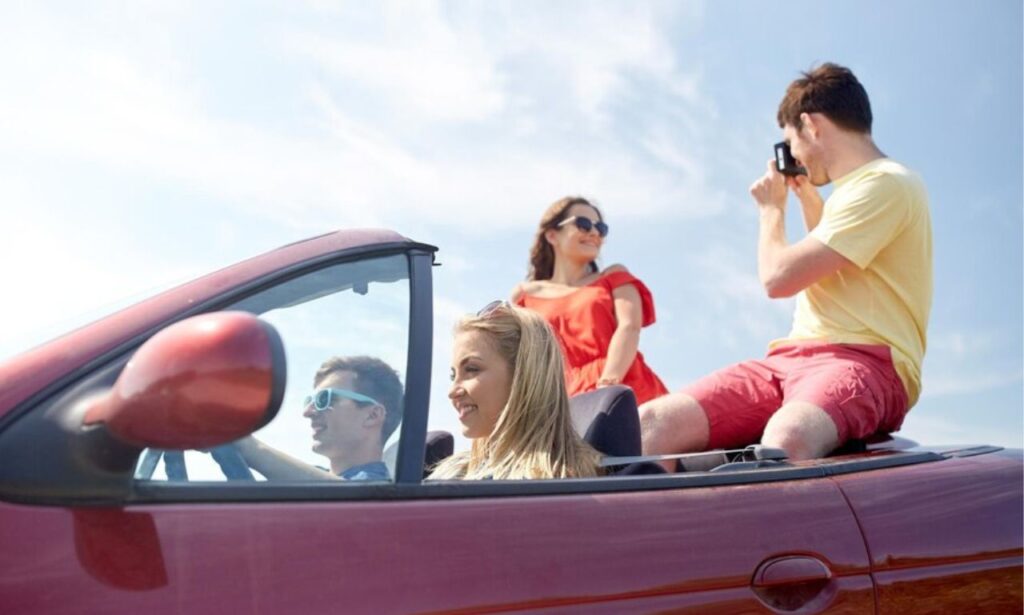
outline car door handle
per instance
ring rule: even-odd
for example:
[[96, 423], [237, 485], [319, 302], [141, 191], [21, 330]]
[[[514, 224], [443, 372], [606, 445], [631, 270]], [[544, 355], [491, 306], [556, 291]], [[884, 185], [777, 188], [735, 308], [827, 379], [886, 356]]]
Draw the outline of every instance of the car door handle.
[[770, 558], [762, 562], [753, 575], [751, 586], [755, 594], [767, 605], [773, 608], [788, 611], [799, 609], [820, 595], [832, 580], [832, 572], [824, 562], [814, 557], [802, 555], [785, 555]]

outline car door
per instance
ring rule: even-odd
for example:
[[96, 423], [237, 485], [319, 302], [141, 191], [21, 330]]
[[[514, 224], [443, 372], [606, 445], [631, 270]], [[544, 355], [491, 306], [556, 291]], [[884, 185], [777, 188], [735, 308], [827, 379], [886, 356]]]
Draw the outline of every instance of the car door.
[[[274, 488], [262, 495], [221, 492], [218, 501], [204, 501], [198, 485], [183, 485], [175, 496], [159, 494], [167, 503], [94, 508], [3, 506], [0, 596], [7, 613], [96, 613], [116, 604], [122, 612], [222, 613], [363, 612], [371, 613], [544, 611], [585, 607], [585, 612], [772, 612], [803, 607], [802, 612], [874, 612], [874, 598], [865, 550], [854, 520], [834, 485], [824, 479], [761, 482], [747, 485], [668, 486], [673, 477], [628, 477], [601, 484], [521, 485], [433, 485], [420, 488], [315, 485]], [[618, 491], [616, 482], [640, 483]]]
[[256, 312], [279, 329], [288, 359], [288, 383], [281, 411], [256, 437], [312, 465], [327, 465], [310, 448], [310, 428], [300, 409], [319, 362], [338, 354], [370, 354], [404, 367], [405, 413], [390, 449], [396, 452], [388, 481], [225, 480], [208, 451], [184, 452], [185, 475], [169, 467], [171, 455], [130, 468], [98, 466], [84, 473], [80, 436], [53, 436], [52, 425], [73, 419], [76, 404], [117, 376], [128, 357], [97, 366], [0, 432], [0, 462], [19, 471], [0, 479], [0, 603], [5, 613], [169, 612], [174, 613], [354, 613], [572, 611], [620, 613], [670, 610], [680, 612], [874, 612], [869, 559], [855, 519], [840, 490], [817, 468], [792, 467], [731, 472], [545, 481], [422, 482], [430, 360], [430, 255], [401, 252], [325, 263], [292, 272], [220, 307]]
[[1020, 451], [1008, 451], [980, 445], [946, 453], [943, 463], [913, 465], [890, 470], [880, 477], [877, 473], [852, 473], [835, 478], [857, 516], [871, 554], [880, 613], [951, 612], [1020, 613], [1022, 606], [1022, 548], [1024, 529], [1022, 510], [1024, 479]]

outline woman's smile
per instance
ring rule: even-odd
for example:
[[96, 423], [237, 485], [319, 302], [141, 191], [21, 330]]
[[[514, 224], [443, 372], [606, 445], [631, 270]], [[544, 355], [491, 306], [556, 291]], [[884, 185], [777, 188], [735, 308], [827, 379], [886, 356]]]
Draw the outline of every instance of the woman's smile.
[[449, 397], [463, 427], [464, 435], [472, 439], [490, 436], [509, 397], [511, 388], [511, 366], [498, 352], [490, 336], [478, 331], [469, 331], [456, 334], [453, 350], [452, 379]]
[[467, 417], [478, 409], [476, 405], [470, 404], [462, 404], [456, 403], [454, 405], [459, 417], [460, 421], [464, 422]]

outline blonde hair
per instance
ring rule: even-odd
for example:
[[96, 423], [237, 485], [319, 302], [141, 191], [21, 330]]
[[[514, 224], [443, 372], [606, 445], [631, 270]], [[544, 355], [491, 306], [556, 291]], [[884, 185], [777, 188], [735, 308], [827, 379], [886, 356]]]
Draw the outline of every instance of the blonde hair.
[[464, 317], [456, 326], [455, 333], [477, 331], [487, 334], [500, 354], [513, 370], [510, 395], [490, 435], [474, 439], [469, 451], [459, 453], [441, 462], [431, 474], [431, 479], [537, 479], [598, 476], [599, 453], [578, 436], [572, 425], [564, 377], [562, 355], [557, 339], [542, 317], [531, 311], [503, 304], [488, 314]]

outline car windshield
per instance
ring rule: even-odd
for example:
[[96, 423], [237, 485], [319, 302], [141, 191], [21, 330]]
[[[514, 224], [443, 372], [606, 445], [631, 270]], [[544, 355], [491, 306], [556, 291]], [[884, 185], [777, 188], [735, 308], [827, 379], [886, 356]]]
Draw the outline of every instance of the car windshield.
[[[275, 327], [284, 344], [287, 368], [287, 383], [283, 402], [276, 418], [253, 435], [262, 446], [337, 477], [390, 480], [389, 471], [383, 469], [383, 448], [397, 444], [402, 409], [404, 374], [406, 365], [409, 307], [408, 263], [404, 254], [330, 265], [267, 288], [224, 308], [252, 312]], [[137, 478], [157, 480], [225, 480], [224, 464], [206, 451], [186, 451], [182, 460], [184, 474], [175, 466], [180, 455], [144, 455], [136, 473]], [[258, 480], [264, 478], [257, 464], [251, 464]], [[375, 386], [383, 378], [385, 385]]]

